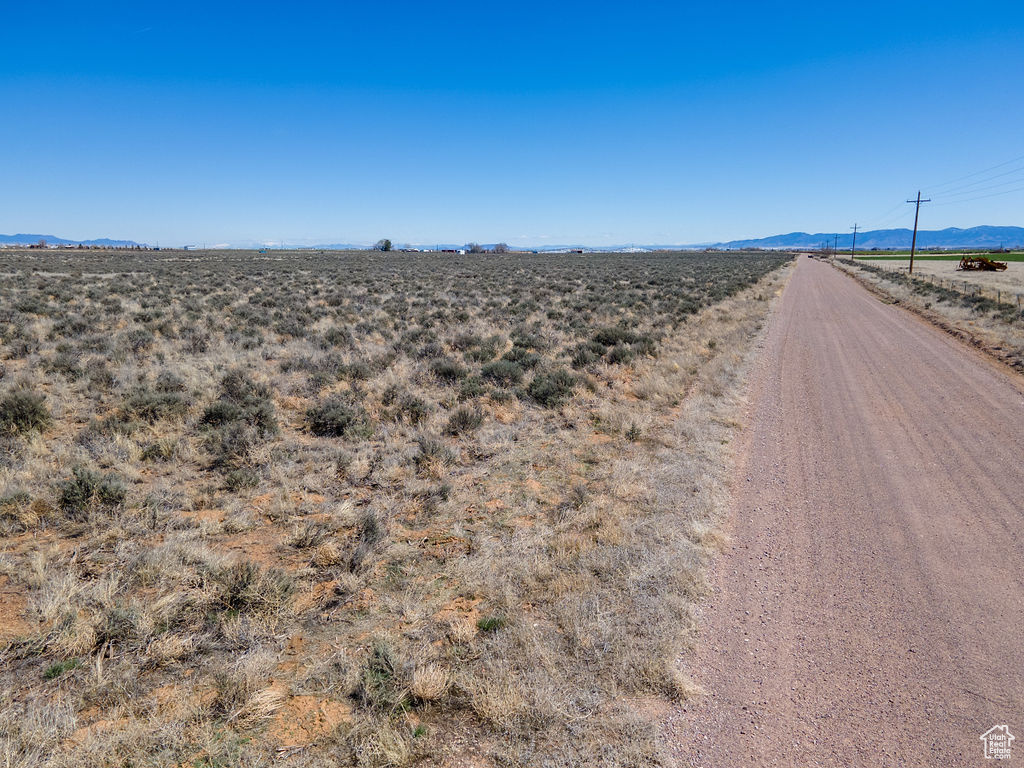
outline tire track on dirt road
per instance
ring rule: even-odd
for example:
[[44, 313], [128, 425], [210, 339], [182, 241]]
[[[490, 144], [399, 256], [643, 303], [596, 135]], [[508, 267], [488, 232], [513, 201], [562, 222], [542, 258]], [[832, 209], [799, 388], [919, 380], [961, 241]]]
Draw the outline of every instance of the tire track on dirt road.
[[726, 548], [712, 567], [710, 597], [701, 609], [698, 648], [685, 664], [708, 695], [669, 717], [665, 733], [682, 766], [950, 766], [986, 764], [979, 736], [995, 724], [1009, 724], [1024, 757], [1024, 381], [911, 314], [884, 303], [829, 266], [802, 256], [767, 330], [751, 384], [750, 421], [742, 439]]

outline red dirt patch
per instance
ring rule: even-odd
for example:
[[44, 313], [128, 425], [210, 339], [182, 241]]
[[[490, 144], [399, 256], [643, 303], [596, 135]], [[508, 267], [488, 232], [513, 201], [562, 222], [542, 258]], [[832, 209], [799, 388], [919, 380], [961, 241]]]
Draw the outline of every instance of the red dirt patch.
[[303, 746], [318, 742], [329, 736], [340, 723], [351, 721], [352, 706], [344, 702], [307, 695], [291, 696], [277, 713], [268, 727], [267, 736], [283, 746]]
[[[299, 594], [294, 601], [294, 610], [299, 614], [313, 609], [322, 607], [335, 593], [336, 587], [340, 584], [336, 579], [315, 584], [310, 591]], [[289, 653], [293, 652], [291, 644], [295, 642], [302, 642], [302, 636], [298, 635], [289, 640]]]
[[224, 509], [212, 508], [207, 509], [195, 510], [183, 510], [178, 513], [182, 516], [198, 522], [222, 522], [225, 514]]
[[10, 585], [7, 577], [0, 577], [0, 643], [5, 642], [32, 631], [33, 627], [24, 615], [27, 604], [27, 600], [18, 588]]
[[67, 747], [74, 747], [79, 746], [86, 742], [90, 739], [96, 737], [105, 732], [116, 730], [122, 728], [126, 723], [131, 722], [126, 718], [120, 718], [116, 719], [100, 719], [86, 726], [77, 728], [67, 739], [64, 743]]

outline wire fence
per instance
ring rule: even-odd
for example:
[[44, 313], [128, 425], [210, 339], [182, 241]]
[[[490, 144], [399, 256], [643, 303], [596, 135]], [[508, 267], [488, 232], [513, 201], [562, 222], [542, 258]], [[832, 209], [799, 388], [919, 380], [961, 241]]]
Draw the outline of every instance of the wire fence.
[[985, 286], [965, 280], [951, 279], [936, 275], [918, 272], [911, 275], [906, 266], [891, 266], [883, 264], [865, 264], [850, 258], [840, 258], [839, 261], [858, 267], [900, 274], [912, 281], [931, 285], [961, 294], [966, 297], [982, 298], [1021, 310], [1024, 305], [1024, 295], [1010, 290]]

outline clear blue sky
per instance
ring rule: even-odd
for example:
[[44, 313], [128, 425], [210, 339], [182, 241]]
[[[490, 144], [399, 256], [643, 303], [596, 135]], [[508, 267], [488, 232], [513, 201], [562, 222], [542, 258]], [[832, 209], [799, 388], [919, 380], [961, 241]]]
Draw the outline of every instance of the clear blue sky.
[[[893, 207], [916, 192], [1024, 155], [1024, 6], [1018, 3], [647, 3], [216, 3], [4, 3], [0, 51], [0, 232], [39, 232], [74, 238], [109, 236], [165, 243], [370, 242], [385, 236], [400, 242], [619, 243], [692, 243], [795, 231], [846, 231], [851, 224], [910, 226], [911, 206]], [[922, 208], [922, 228], [1024, 223], [1024, 190], [971, 201], [977, 189], [1005, 192], [1024, 186], [1023, 161], [1008, 175]]]

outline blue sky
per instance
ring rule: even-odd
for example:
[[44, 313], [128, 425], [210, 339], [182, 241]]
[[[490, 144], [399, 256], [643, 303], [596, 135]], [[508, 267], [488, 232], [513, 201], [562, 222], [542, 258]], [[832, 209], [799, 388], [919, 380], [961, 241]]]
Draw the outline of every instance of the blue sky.
[[849, 227], [910, 226], [913, 207], [900, 203], [921, 188], [936, 201], [922, 209], [922, 228], [1024, 222], [1024, 160], [957, 183], [957, 178], [1024, 156], [1024, 6], [1008, 3], [709, 4], [663, 3], [185, 3], [10, 3], [4, 8], [0, 69], [0, 232], [40, 232], [75, 238], [111, 236], [168, 244], [372, 242], [383, 236], [400, 242], [627, 243], [694, 243], [795, 231], [847, 231]]

